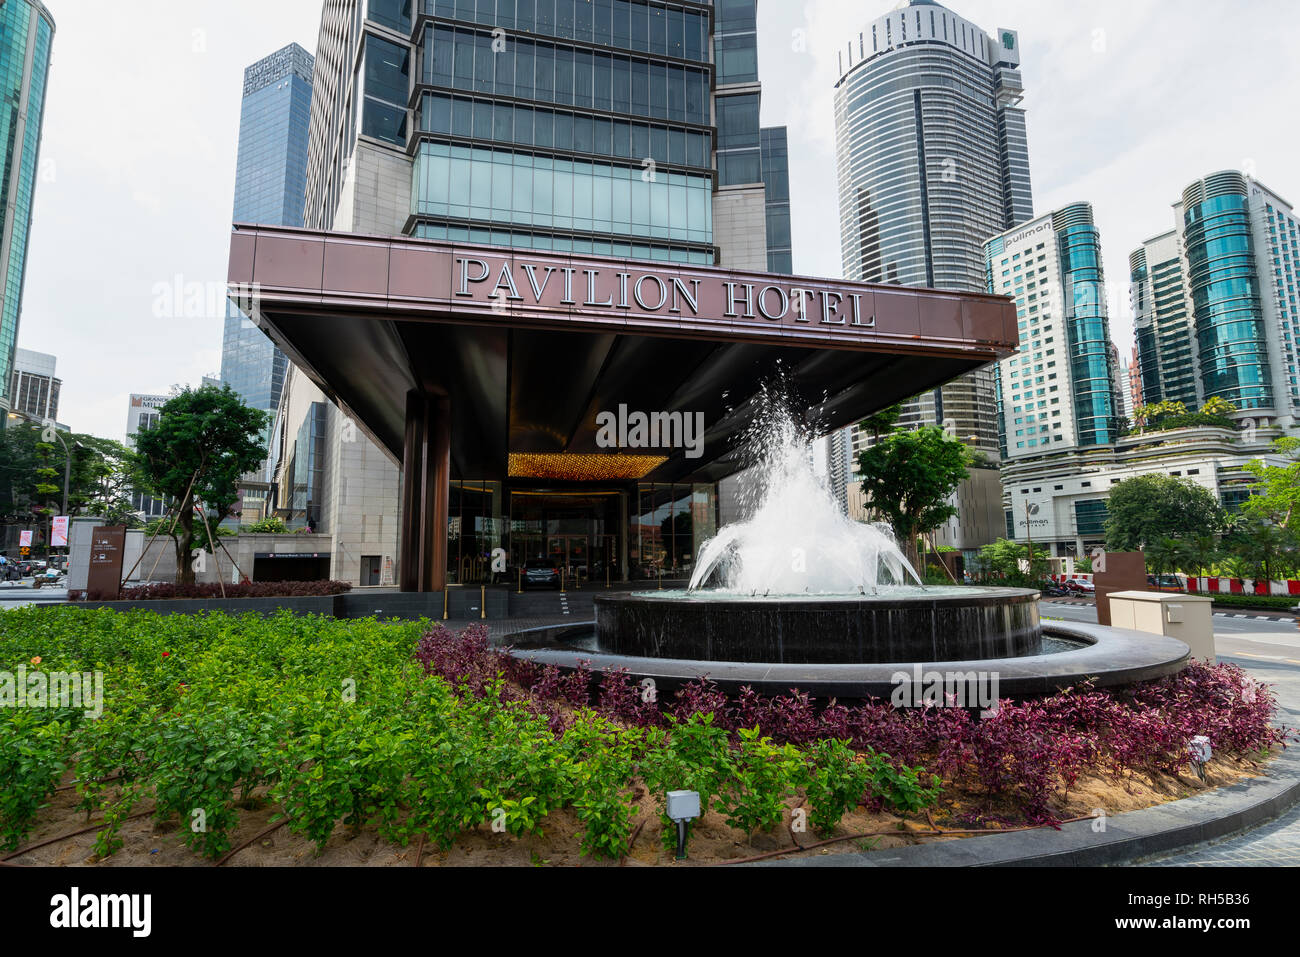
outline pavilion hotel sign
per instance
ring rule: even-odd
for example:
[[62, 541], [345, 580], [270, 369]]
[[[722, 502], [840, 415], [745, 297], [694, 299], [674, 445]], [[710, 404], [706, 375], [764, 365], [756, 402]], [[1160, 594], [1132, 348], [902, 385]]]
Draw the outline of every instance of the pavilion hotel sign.
[[[689, 315], [700, 319], [705, 280], [698, 277], [586, 267], [560, 266], [524, 261], [504, 261], [496, 268], [485, 259], [464, 255], [456, 257], [457, 297], [542, 306], [549, 286], [554, 283], [561, 287], [560, 305], [653, 314]], [[864, 312], [864, 293], [714, 278], [725, 307], [721, 315], [728, 319], [758, 319], [779, 323], [789, 318], [800, 323], [875, 329], [875, 315]]]
[[516, 250], [400, 237], [366, 237], [284, 228], [237, 226], [232, 237], [230, 282], [252, 286], [263, 308], [323, 309], [364, 314], [375, 320], [414, 321], [801, 345], [819, 348], [953, 356], [989, 363], [1012, 353], [1018, 346], [1017, 320], [1013, 302], [1003, 297], [794, 277], [715, 267]]

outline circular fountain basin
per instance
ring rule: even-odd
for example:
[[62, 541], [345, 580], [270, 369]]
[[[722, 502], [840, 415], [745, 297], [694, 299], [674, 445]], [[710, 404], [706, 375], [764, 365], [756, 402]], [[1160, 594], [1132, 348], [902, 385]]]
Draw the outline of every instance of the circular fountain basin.
[[598, 673], [611, 669], [625, 669], [636, 682], [651, 678], [662, 693], [667, 693], [705, 677], [730, 695], [746, 687], [767, 695], [787, 694], [796, 689], [819, 698], [844, 700], [889, 699], [902, 680], [915, 680], [916, 674], [997, 675], [1001, 697], [1019, 698], [1043, 696], [1090, 681], [1097, 688], [1119, 688], [1178, 673], [1191, 661], [1188, 645], [1173, 638], [1098, 625], [1052, 622], [1042, 629], [1048, 639], [1042, 653], [1022, 657], [938, 662], [919, 662], [803, 664], [645, 657], [609, 653], [596, 637], [591, 623], [531, 629], [503, 637], [500, 641], [516, 658], [567, 671], [583, 668]]
[[596, 636], [603, 653], [641, 658], [786, 664], [857, 664], [898, 662], [947, 662], [963, 660], [1016, 658], [1038, 654], [1043, 647], [1037, 591], [1006, 588], [886, 588], [872, 596], [745, 596], [715, 592], [653, 592], [595, 596]]

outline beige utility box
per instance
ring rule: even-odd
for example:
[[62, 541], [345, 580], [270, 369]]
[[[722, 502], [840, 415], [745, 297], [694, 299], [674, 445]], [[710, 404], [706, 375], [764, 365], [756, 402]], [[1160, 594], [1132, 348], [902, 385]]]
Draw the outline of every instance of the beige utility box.
[[1128, 591], [1110, 593], [1112, 626], [1171, 637], [1182, 641], [1189, 646], [1193, 658], [1207, 661], [1212, 664], [1217, 660], [1213, 628], [1212, 599], [1208, 597], [1156, 592]]

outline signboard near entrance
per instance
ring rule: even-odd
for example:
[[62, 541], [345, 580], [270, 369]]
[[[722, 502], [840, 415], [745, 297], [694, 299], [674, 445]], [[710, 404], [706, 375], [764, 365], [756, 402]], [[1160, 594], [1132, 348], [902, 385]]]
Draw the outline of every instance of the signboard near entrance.
[[125, 526], [95, 527], [92, 533], [92, 544], [88, 572], [87, 599], [91, 601], [115, 601], [120, 597], [126, 532]]
[[19, 544], [21, 548], [30, 548], [33, 543], [33, 532], [30, 530], [24, 530], [20, 532]]

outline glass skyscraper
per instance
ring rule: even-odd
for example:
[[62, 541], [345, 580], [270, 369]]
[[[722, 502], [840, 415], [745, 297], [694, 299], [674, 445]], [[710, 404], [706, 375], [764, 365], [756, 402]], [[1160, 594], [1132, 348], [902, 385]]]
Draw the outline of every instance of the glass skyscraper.
[[1250, 176], [1232, 170], [1214, 173], [1189, 185], [1175, 208], [1175, 229], [1146, 242], [1130, 256], [1133, 301], [1144, 402], [1178, 401], [1193, 410], [1212, 398], [1222, 398], [1237, 408], [1239, 418], [1292, 430], [1300, 423], [1300, 311], [1297, 307], [1297, 287], [1300, 283], [1300, 219], [1287, 201]]
[[1141, 401], [1136, 405], [1155, 404], [1165, 400], [1184, 403], [1190, 410], [1198, 404], [1191, 331], [1187, 310], [1181, 243], [1178, 231], [1172, 230], [1146, 241], [1130, 255], [1131, 300], [1134, 313], [1141, 386]]
[[[275, 225], [303, 226], [308, 143], [314, 58], [297, 44], [292, 44], [253, 64], [245, 71], [233, 216], [235, 222]], [[273, 412], [277, 409], [287, 369], [287, 359], [247, 317], [230, 305], [225, 320], [221, 377], [252, 408]]]
[[4, 99], [0, 105], [0, 140], [6, 145], [0, 177], [0, 267], [3, 271], [3, 289], [0, 301], [0, 428], [4, 428], [12, 402], [12, 375], [22, 303], [34, 191], [38, 174], [41, 137], [52, 42], [55, 30], [54, 20], [44, 5], [34, 0], [10, 0], [0, 6], [0, 82]]
[[[845, 277], [853, 280], [974, 292], [986, 289], [985, 241], [1032, 218], [1033, 208], [1017, 32], [1000, 28], [994, 36], [931, 0], [909, 0], [845, 39], [840, 49], [835, 101], [842, 257]], [[999, 454], [994, 372], [990, 369], [975, 372], [906, 403], [900, 424], [904, 429], [938, 423], [995, 461]], [[1001, 493], [992, 470], [978, 470], [956, 497], [962, 517], [940, 534], [940, 544], [968, 549], [985, 544], [1002, 531]], [[855, 450], [864, 447], [869, 438], [858, 431], [852, 439]]]
[[1230, 172], [1213, 175], [1186, 188], [1183, 199], [1185, 247], [1188, 267], [1187, 282], [1193, 309], [1201, 392], [1207, 398], [1219, 396], [1242, 410], [1273, 409], [1275, 405], [1256, 258], [1253, 249], [1247, 182], [1241, 173]]
[[1014, 298], [1019, 316], [1020, 353], [999, 363], [999, 426], [1003, 434], [1003, 459], [1010, 462], [1086, 447], [1112, 445], [1119, 437], [1120, 422], [1118, 372], [1111, 344], [1100, 240], [1090, 204], [1076, 202], [991, 239], [986, 245], [988, 291]]

